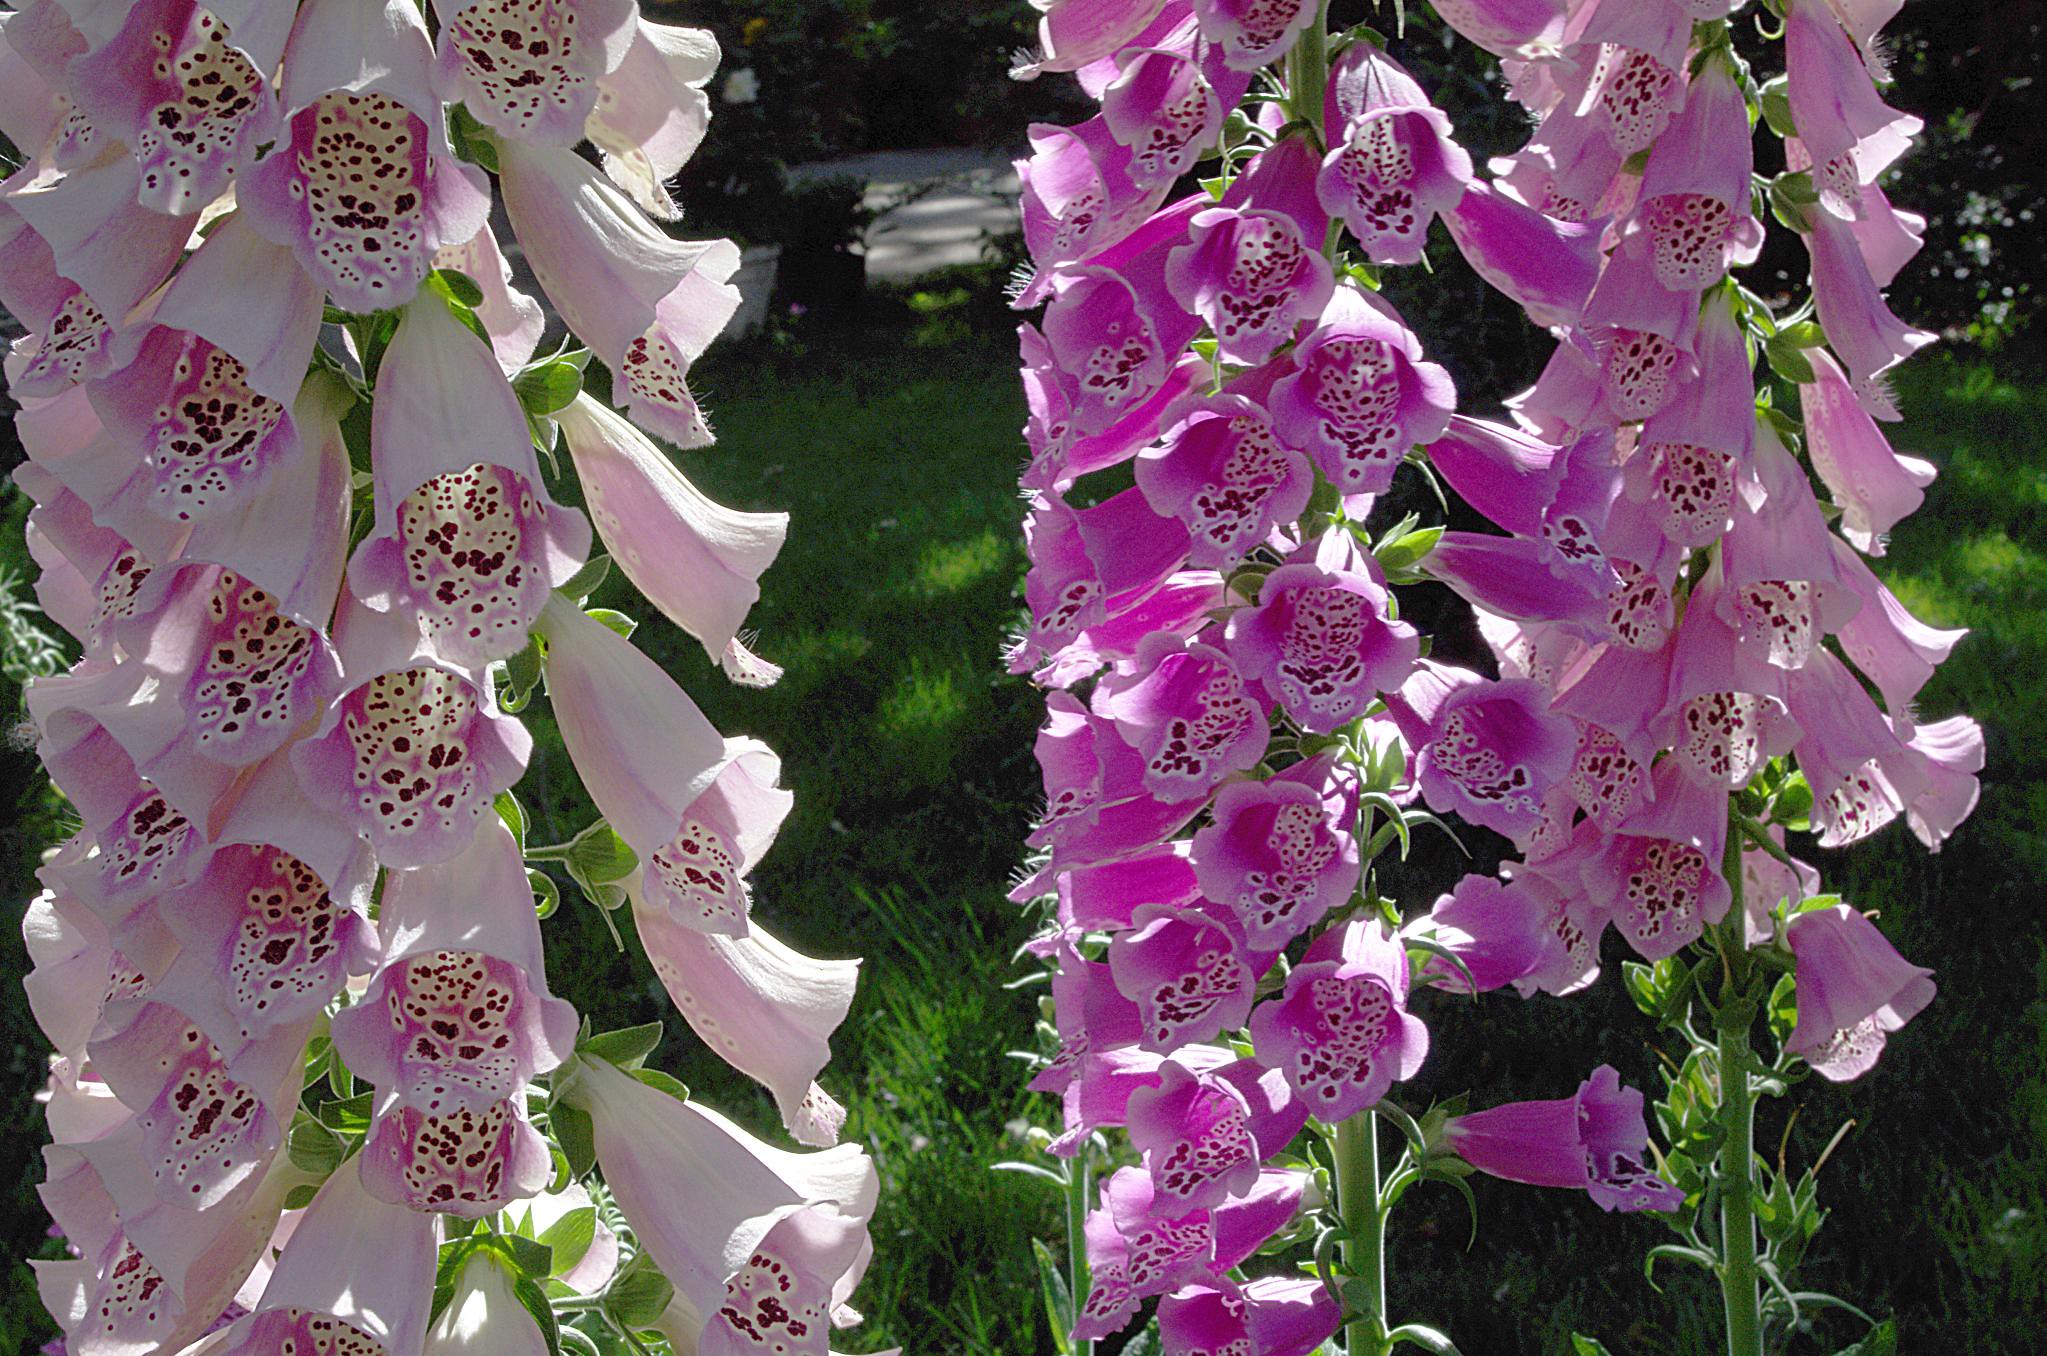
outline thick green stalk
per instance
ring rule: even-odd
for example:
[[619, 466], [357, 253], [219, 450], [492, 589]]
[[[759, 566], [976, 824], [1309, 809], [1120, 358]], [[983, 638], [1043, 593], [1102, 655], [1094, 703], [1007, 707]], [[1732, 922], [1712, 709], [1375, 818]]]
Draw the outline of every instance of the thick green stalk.
[[1329, 70], [1325, 3], [1302, 34], [1288, 58], [1287, 76], [1289, 101], [1294, 117], [1306, 121], [1316, 129], [1319, 136], [1323, 135], [1323, 105]]
[[1386, 1325], [1384, 1210], [1382, 1201], [1376, 1112], [1364, 1110], [1337, 1125], [1336, 1150], [1338, 1209], [1346, 1238], [1342, 1256], [1344, 1273], [1362, 1284], [1347, 1290], [1347, 1297], [1367, 1311], [1348, 1325], [1346, 1344], [1348, 1356], [1381, 1356], [1390, 1349], [1385, 1339]]
[[1722, 930], [1722, 953], [1727, 966], [1717, 1050], [1721, 1090], [1719, 1118], [1725, 1133], [1721, 1149], [1721, 1255], [1719, 1273], [1726, 1318], [1729, 1356], [1761, 1356], [1763, 1346], [1754, 1208], [1754, 1094], [1748, 1066], [1751, 1058], [1750, 1035], [1754, 1015], [1746, 941], [1742, 877], [1743, 831], [1739, 809], [1731, 804], [1728, 838], [1722, 866], [1733, 896]]
[[[1067, 1189], [1067, 1219], [1069, 1262], [1068, 1282], [1072, 1308], [1077, 1317], [1091, 1285], [1084, 1234], [1085, 1221], [1092, 1189], [1089, 1147], [1084, 1144], [1070, 1165]], [[1093, 1356], [1093, 1341], [1072, 1339], [1072, 1349], [1076, 1356]]]

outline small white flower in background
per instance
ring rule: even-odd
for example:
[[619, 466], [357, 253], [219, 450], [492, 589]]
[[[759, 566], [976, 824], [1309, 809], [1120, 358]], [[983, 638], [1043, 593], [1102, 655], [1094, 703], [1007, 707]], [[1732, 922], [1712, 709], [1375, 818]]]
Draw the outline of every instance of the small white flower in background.
[[756, 101], [759, 93], [759, 80], [752, 68], [740, 68], [730, 73], [724, 82], [721, 91], [721, 99], [728, 104], [748, 104]]

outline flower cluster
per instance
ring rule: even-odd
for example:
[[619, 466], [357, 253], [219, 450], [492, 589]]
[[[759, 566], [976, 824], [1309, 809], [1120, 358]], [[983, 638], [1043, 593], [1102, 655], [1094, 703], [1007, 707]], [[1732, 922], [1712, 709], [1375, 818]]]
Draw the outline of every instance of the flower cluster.
[[[734, 512], [703, 497], [640, 428], [686, 449], [711, 440], [685, 375], [738, 306], [731, 243], [670, 239], [666, 182], [705, 135], [718, 49], [708, 33], [647, 22], [633, 0], [435, 0], [431, 23], [414, 0], [144, 0], [112, 5], [32, 0], [0, 26], [4, 131], [26, 161], [0, 188], [0, 299], [29, 331], [8, 356], [42, 605], [83, 650], [72, 671], [29, 686], [37, 749], [82, 827], [49, 857], [26, 922], [34, 1013], [53, 1045], [44, 1199], [74, 1256], [37, 1265], [42, 1296], [75, 1356], [206, 1349], [231, 1354], [556, 1350], [558, 1301], [609, 1345], [658, 1329], [681, 1351], [821, 1353], [867, 1260], [877, 1177], [857, 1146], [787, 1153], [690, 1101], [675, 1080], [640, 1067], [659, 1029], [595, 1035], [547, 985], [541, 929], [559, 888], [530, 862], [559, 864], [606, 913], [629, 904], [655, 975], [707, 1046], [769, 1090], [796, 1140], [833, 1145], [844, 1113], [816, 1084], [858, 965], [800, 956], [752, 920], [746, 879], [791, 807], [771, 749], [720, 735], [610, 611], [584, 607], [611, 563], [741, 684], [777, 677], [737, 636], [787, 528], [785, 515]], [[543, 681], [568, 753], [603, 818], [563, 845], [531, 845], [514, 787], [533, 748], [517, 713]], [[507, 256], [522, 257], [576, 342], [536, 356], [548, 315], [516, 285]], [[549, 489], [565, 444], [588, 516]], [[630, 421], [581, 388], [594, 356]], [[517, 244], [492, 234], [493, 174]]]
[[[1430, 1037], [1411, 1005], [1420, 988], [1569, 995], [1594, 981], [1609, 928], [1635, 952], [1629, 986], [1671, 1018], [1721, 958], [1678, 959], [1694, 943], [1726, 944], [1740, 987], [1783, 973], [1767, 1008], [1785, 1021], [1779, 1065], [1852, 1078], [1932, 995], [1932, 983], [1784, 849], [1785, 828], [1843, 846], [1901, 817], [1934, 849], [1974, 805], [1982, 735], [1966, 717], [1921, 723], [1912, 701], [1959, 636], [1917, 622], [1864, 562], [1918, 500], [1932, 468], [1890, 450], [1876, 421], [1897, 418], [1882, 373], [1931, 338], [1893, 317], [1880, 292], [1916, 248], [1920, 220], [1891, 207], [1876, 181], [1919, 127], [1878, 96], [1881, 6], [1766, 0], [1782, 21], [1787, 73], [1759, 88], [1728, 22], [1743, 0], [1443, 0], [1441, 21], [1503, 59], [1508, 93], [1535, 121], [1528, 145], [1478, 172], [1444, 114], [1369, 28], [1328, 36], [1314, 0], [1047, 3], [1040, 48], [1019, 72], [1071, 71], [1101, 112], [1077, 127], [1035, 127], [1020, 172], [1032, 270], [1015, 299], [1044, 313], [1022, 329], [1030, 620], [1010, 659], [1050, 693], [1037, 748], [1047, 803], [1018, 902], [1043, 901], [1056, 1053], [1032, 1085], [1064, 1099], [1055, 1153], [1082, 1163], [1096, 1130], [1126, 1126], [1130, 1155], [1086, 1202], [1087, 1292], [1075, 1294], [1074, 1339], [1115, 1332], [1152, 1296], [1166, 1351], [1307, 1352], [1348, 1321], [1353, 1353], [1387, 1350], [1381, 1269], [1375, 1108], [1409, 1132], [1395, 1184], [1470, 1171], [1586, 1191], [1599, 1206], [1691, 1218], [1709, 1191], [1702, 1162], [1650, 1152], [1645, 1099], [1601, 1066], [1571, 1098], [1414, 1119], [1384, 1098], [1422, 1066]], [[1379, 287], [1384, 269], [1422, 262], [1439, 218], [1454, 253], [1558, 340], [1542, 378], [1495, 419], [1474, 418]], [[1468, 875], [1414, 918], [1378, 893], [1372, 858], [1440, 815], [1500, 833], [1519, 853], [1498, 875]], [[1483, 670], [1440, 662], [1400, 614], [1397, 587], [1436, 580], [1469, 601], [1492, 656]], [[1365, 523], [1410, 462], [1451, 488], [1499, 534]], [[1812, 305], [1774, 308], [1730, 275], [1759, 254], [1768, 210], [1803, 238], [1812, 259]], [[1747, 1038], [1715, 1054], [1748, 1191]], [[1313, 1238], [1320, 1281], [1243, 1279], [1245, 1262]], [[1756, 175], [1751, 129], [1761, 117], [1787, 137], [1785, 174]], [[1343, 1241], [1352, 1281], [1331, 1275], [1330, 1241]], [[1666, 1139], [1696, 1129], [1658, 1107]], [[1756, 1287], [1753, 1254], [1725, 1270]], [[1798, 450], [1834, 502], [1821, 507]]]

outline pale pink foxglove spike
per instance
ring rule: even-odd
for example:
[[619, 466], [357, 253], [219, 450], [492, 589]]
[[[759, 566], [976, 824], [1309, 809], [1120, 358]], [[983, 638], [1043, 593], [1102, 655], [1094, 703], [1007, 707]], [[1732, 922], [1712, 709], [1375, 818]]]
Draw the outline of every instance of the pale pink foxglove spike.
[[265, 240], [239, 210], [222, 218], [198, 249], [180, 267], [151, 316], [156, 324], [191, 332], [228, 354], [243, 367], [247, 386], [263, 396], [289, 406], [299, 394], [317, 340], [322, 316], [322, 290], [298, 265], [287, 248]]
[[1316, 0], [1194, 0], [1194, 12], [1203, 34], [1220, 47], [1230, 68], [1254, 73], [1281, 57], [1293, 44], [1305, 28], [1320, 16]]
[[635, 923], [655, 973], [694, 1031], [719, 1058], [769, 1088], [785, 1126], [800, 1143], [819, 1146], [835, 1144], [846, 1112], [814, 1081], [830, 1059], [829, 1037], [843, 1021], [852, 1001], [859, 961], [817, 960], [796, 952], [756, 925], [742, 938], [709, 934], [682, 925], [646, 899], [643, 890], [632, 889]]
[[87, 656], [100, 656], [109, 641], [102, 628], [99, 581], [116, 559], [134, 553], [126, 538], [92, 522], [90, 506], [41, 466], [30, 460], [15, 469], [12, 482], [36, 504], [28, 515], [26, 536], [30, 554], [40, 570], [35, 586], [38, 602], [45, 614], [80, 642]]
[[671, 842], [652, 853], [628, 888], [674, 923], [701, 932], [739, 938], [748, 934], [751, 899], [744, 878], [771, 846], [794, 801], [793, 794], [779, 787], [780, 759], [757, 739], [727, 739], [723, 761], [709, 787], [689, 804], [681, 829]]
[[1014, 163], [1022, 188], [1021, 210], [1024, 241], [1037, 271], [1012, 304], [1019, 309], [1033, 308], [1052, 294], [1059, 265], [1081, 261], [1130, 235], [1158, 209], [1171, 187], [1171, 179], [1139, 178], [1136, 156], [1114, 133], [1105, 115], [1069, 127], [1036, 123], [1028, 130], [1032, 156]]
[[598, 82], [597, 102], [586, 120], [584, 132], [601, 153], [605, 173], [652, 216], [671, 221], [681, 214], [665, 184], [691, 157], [705, 136], [711, 114], [705, 88], [716, 71], [722, 53], [710, 30], [658, 24], [641, 18], [621, 64]]
[[1220, 206], [1198, 213], [1190, 224], [1189, 242], [1168, 255], [1166, 283], [1183, 307], [1205, 319], [1217, 341], [1219, 354], [1225, 362], [1247, 365], [1261, 363], [1292, 336], [1299, 321], [1320, 314], [1335, 288], [1329, 265], [1320, 252], [1317, 238], [1327, 233], [1327, 219], [1312, 195], [1315, 158], [1305, 139], [1290, 138], [1264, 153], [1238, 178]]
[[747, 612], [760, 596], [757, 581], [778, 554], [787, 532], [788, 514], [731, 510], [706, 498], [653, 442], [627, 420], [585, 393], [555, 414], [574, 460], [598, 534], [627, 577], [663, 614], [697, 639], [715, 661], [738, 634]]
[[431, 1310], [436, 1258], [436, 1224], [432, 1217], [379, 1201], [366, 1191], [353, 1164], [343, 1163], [321, 1187], [280, 1256], [254, 1312], [235, 1321], [215, 1356], [283, 1356], [287, 1353], [331, 1350], [339, 1356], [415, 1356], [423, 1349]]
[[1832, 1081], [1848, 1081], [1875, 1067], [1889, 1037], [1930, 1003], [1936, 993], [1930, 970], [1907, 963], [1869, 919], [1844, 903], [1796, 914], [1786, 931], [1796, 964], [1799, 1015], [1785, 1049], [1804, 1058], [1818, 1074]]
[[[112, 39], [75, 60], [69, 68], [69, 91], [78, 109], [104, 133], [132, 147], [141, 170], [138, 198], [144, 206], [172, 215], [197, 211], [230, 186], [236, 175], [254, 161], [258, 147], [277, 140], [280, 124], [276, 95], [266, 78], [280, 52], [251, 49], [248, 36], [194, 0], [139, 0]], [[257, 23], [258, 47], [281, 40], [282, 33], [265, 33]]]
[[1891, 368], [1937, 338], [1933, 333], [1915, 328], [1892, 313], [1865, 259], [1853, 227], [1830, 213], [1813, 207], [1806, 212], [1809, 229], [1803, 236], [1811, 259], [1810, 280], [1819, 321], [1831, 347], [1852, 379], [1857, 398], [1865, 410], [1879, 418], [1896, 418], [1896, 410], [1880, 377]]
[[1985, 763], [1985, 735], [1979, 724], [1965, 715], [1911, 728], [1904, 754], [1879, 763], [1880, 778], [1904, 808], [1910, 830], [1930, 852], [1936, 852], [1976, 807], [1980, 794], [1979, 776]]
[[1331, 145], [1316, 180], [1316, 193], [1327, 212], [1342, 219], [1374, 263], [1403, 265], [1419, 262], [1430, 224], [1438, 214], [1447, 214], [1462, 200], [1474, 176], [1470, 155], [1453, 140], [1449, 121], [1407, 71], [1367, 41], [1348, 48], [1332, 70], [1326, 94], [1324, 115]]
[[543, 614], [550, 698], [566, 747], [598, 810], [643, 862], [670, 847], [689, 819], [692, 806], [728, 766], [726, 743], [681, 688], [655, 663], [625, 639], [556, 594]]
[[395, 308], [411, 300], [439, 246], [469, 240], [484, 223], [491, 200], [480, 172], [456, 160], [446, 140], [442, 109], [430, 86], [431, 47], [419, 9], [405, 0], [310, 0], [297, 13], [285, 58], [281, 97], [288, 124], [277, 148], [240, 179], [237, 199], [263, 237], [293, 250], [301, 265], [343, 310], [359, 313]]
[[1762, 244], [1762, 226], [1750, 216], [1753, 152], [1746, 103], [1731, 73], [1718, 58], [1710, 60], [1690, 82], [1683, 110], [1652, 148], [1637, 199], [1637, 214], [1631, 228], [1648, 233], [1658, 282], [1674, 291], [1695, 292], [1719, 280], [1731, 264], [1753, 262]]
[[471, 278], [483, 293], [483, 300], [475, 309], [476, 317], [482, 322], [499, 365], [508, 375], [516, 372], [530, 360], [545, 329], [545, 314], [538, 301], [514, 286], [511, 267], [503, 255], [488, 222], [469, 241], [442, 245], [433, 256], [432, 267], [456, 270]]
[[439, 26], [434, 77], [435, 92], [449, 103], [461, 103], [481, 122], [506, 137], [543, 145], [572, 146], [584, 139], [586, 120], [597, 106], [601, 78], [618, 68], [634, 38], [638, 9], [636, 0], [559, 0], [535, 5], [512, 0], [441, 0], [434, 7]]
[[1456, 391], [1445, 369], [1424, 359], [1421, 341], [1391, 306], [1376, 295], [1347, 285], [1334, 290], [1312, 330], [1295, 346], [1291, 368], [1273, 385], [1269, 404], [1275, 429], [1286, 444], [1305, 450], [1337, 488], [1346, 494], [1381, 493], [1390, 487], [1399, 463], [1415, 445], [1441, 437], [1455, 408]]
[[[637, 1236], [688, 1308], [683, 1336], [696, 1336], [700, 1350], [745, 1350], [726, 1343], [746, 1332], [747, 1320], [769, 1320], [791, 1352], [824, 1352], [827, 1323], [857, 1282], [867, 1254], [866, 1225], [875, 1207], [879, 1184], [871, 1159], [855, 1144], [811, 1153], [790, 1153], [763, 1143], [696, 1101], [681, 1102], [600, 1060], [583, 1060], [566, 1094], [591, 1114], [602, 1174]], [[776, 1319], [758, 1302], [777, 1292], [783, 1297], [782, 1316]], [[790, 1320], [802, 1321], [808, 1331], [790, 1330]]]
[[481, 824], [465, 852], [448, 862], [393, 874], [386, 887], [377, 919], [383, 945], [377, 970], [362, 998], [334, 1018], [333, 1040], [352, 1070], [427, 1115], [482, 1108], [517, 1094], [535, 1075], [555, 1068], [572, 1052], [578, 1020], [573, 1007], [547, 990], [539, 927], [518, 845], [500, 822]]
[[349, 582], [352, 593], [374, 611], [416, 618], [432, 653], [458, 669], [474, 673], [521, 650], [551, 589], [581, 568], [590, 542], [589, 522], [580, 511], [554, 503], [542, 479], [523, 411], [490, 349], [463, 326], [440, 297], [428, 292], [408, 306], [380, 367], [370, 432], [377, 500], [374, 529], [350, 558]]
[[426, 1338], [422, 1356], [548, 1356], [549, 1344], [513, 1290], [512, 1276], [498, 1256], [487, 1249], [473, 1253], [454, 1278], [452, 1295]]
[[292, 747], [288, 755], [308, 797], [325, 812], [338, 815], [367, 837], [381, 864], [400, 869], [449, 860], [470, 845], [477, 825], [493, 814], [492, 799], [522, 776], [533, 744], [518, 720], [502, 713], [487, 690], [417, 650], [418, 632], [358, 605], [349, 605], [336, 628], [349, 688], [327, 713], [319, 730]]
[[1251, 1035], [1263, 1058], [1279, 1067], [1315, 1119], [1331, 1125], [1382, 1099], [1393, 1084], [1418, 1074], [1429, 1048], [1429, 1033], [1421, 1020], [1405, 1010], [1412, 977], [1403, 944], [1376, 922], [1354, 921], [1321, 934], [1288, 975], [1283, 995], [1267, 1000], [1251, 1014]]
[[1827, 486], [1834, 504], [1841, 509], [1840, 534], [1871, 557], [1884, 555], [1887, 532], [1924, 502], [1924, 488], [1937, 474], [1931, 463], [1894, 452], [1868, 410], [1858, 401], [1856, 389], [1828, 353], [1816, 349], [1808, 352], [1816, 380], [1799, 387], [1807, 431], [1807, 450], [1815, 471]]
[[172, 216], [141, 206], [136, 200], [141, 172], [133, 158], [117, 152], [62, 174], [28, 168], [8, 180], [2, 197], [50, 246], [58, 273], [78, 285], [107, 320], [117, 324], [171, 273], [185, 249], [195, 222], [192, 215]]

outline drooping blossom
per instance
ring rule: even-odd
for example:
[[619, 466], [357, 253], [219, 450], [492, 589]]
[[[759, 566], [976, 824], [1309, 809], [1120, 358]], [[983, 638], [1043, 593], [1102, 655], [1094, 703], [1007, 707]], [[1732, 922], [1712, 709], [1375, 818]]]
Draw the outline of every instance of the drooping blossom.
[[1849, 1081], [1873, 1069], [1889, 1037], [1932, 1002], [1936, 990], [1929, 970], [1906, 963], [1868, 917], [1844, 903], [1796, 913], [1785, 932], [1796, 963], [1797, 1020], [1785, 1048], [1805, 1059], [1820, 1075], [1834, 1081]]
[[1262, 1003], [1251, 1016], [1251, 1033], [1262, 1055], [1280, 1068], [1313, 1117], [1326, 1123], [1338, 1122], [1382, 1099], [1394, 1082], [1414, 1076], [1423, 1062], [1429, 1043], [1427, 1028], [1406, 1007], [1411, 979], [1405, 949], [1377, 923], [1356, 921], [1321, 934], [1287, 977], [1284, 994]]
[[1445, 1142], [1460, 1158], [1491, 1175], [1527, 1184], [1586, 1190], [1603, 1211], [1676, 1210], [1683, 1204], [1683, 1192], [1661, 1179], [1643, 1161], [1648, 1141], [1642, 1092], [1622, 1086], [1613, 1067], [1601, 1065], [1571, 1098], [1507, 1104], [1454, 1117], [1445, 1125]]

